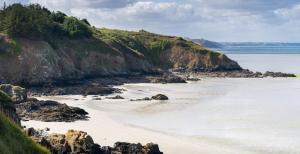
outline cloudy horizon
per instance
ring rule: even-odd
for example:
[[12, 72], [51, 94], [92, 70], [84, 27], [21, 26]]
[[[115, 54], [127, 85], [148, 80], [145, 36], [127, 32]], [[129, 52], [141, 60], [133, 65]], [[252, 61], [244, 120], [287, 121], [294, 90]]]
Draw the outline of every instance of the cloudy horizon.
[[210, 40], [224, 42], [300, 42], [300, 20], [300, 2], [297, 0], [268, 0], [264, 1], [258, 0], [187, 0], [183, 1], [175, 0], [50, 0], [0, 0], [1, 7], [4, 3], [10, 4], [19, 2], [25, 4], [38, 3], [53, 11], [62, 11], [69, 15], [81, 18], [87, 18], [91, 24], [97, 27], [103, 27], [130, 30], [135, 30], [144, 29], [151, 32], [193, 38], [204, 38]]

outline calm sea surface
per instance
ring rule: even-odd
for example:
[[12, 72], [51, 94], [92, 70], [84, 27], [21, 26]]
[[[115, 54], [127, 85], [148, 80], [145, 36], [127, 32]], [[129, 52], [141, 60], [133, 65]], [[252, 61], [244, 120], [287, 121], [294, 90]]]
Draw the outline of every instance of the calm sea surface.
[[[205, 79], [199, 82], [194, 82], [187, 84], [168, 84], [164, 85], [154, 84], [129, 84], [122, 87], [129, 90], [123, 94], [125, 97], [134, 98], [139, 98], [149, 96], [156, 93], [162, 93], [167, 94], [171, 99], [167, 102], [159, 102], [131, 110], [130, 112], [118, 111], [113, 117], [124, 123], [180, 137], [187, 138], [195, 143], [205, 142], [220, 145], [220, 148], [225, 147], [229, 147], [241, 153], [245, 152], [267, 154], [300, 154], [300, 79], [267, 78], [263, 79]], [[300, 73], [300, 55], [296, 54], [229, 54], [230, 58], [234, 59], [240, 63], [242, 67], [257, 71], [279, 71], [293, 73]]]

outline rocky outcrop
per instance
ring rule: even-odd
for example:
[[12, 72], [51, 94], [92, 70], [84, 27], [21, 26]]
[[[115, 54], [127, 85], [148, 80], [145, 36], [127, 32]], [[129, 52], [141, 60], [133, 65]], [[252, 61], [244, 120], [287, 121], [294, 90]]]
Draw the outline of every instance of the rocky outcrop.
[[17, 104], [15, 105], [17, 110], [17, 114], [19, 115], [22, 120], [33, 120], [49, 122], [54, 122], [52, 121], [61, 122], [72, 122], [78, 120], [85, 120], [88, 118], [87, 114], [88, 114], [85, 110], [75, 107], [71, 107], [65, 104], [63, 104], [53, 101], [41, 101], [33, 99], [31, 99], [26, 102]]
[[123, 142], [116, 142], [114, 147], [104, 146], [102, 147], [94, 142], [91, 136], [90, 136], [85, 132], [80, 131], [70, 130], [65, 134], [56, 134], [56, 133], [48, 135], [43, 134], [43, 132], [35, 130], [31, 128], [27, 128], [29, 129], [25, 130], [26, 134], [32, 138], [37, 142], [42, 145], [46, 147], [54, 154], [63, 154], [61, 153], [72, 154], [163, 154], [159, 149], [158, 144], [149, 143], [143, 146], [139, 143], [135, 144]]
[[16, 103], [25, 101], [27, 98], [27, 93], [26, 89], [21, 87], [8, 84], [1, 84], [0, 86], [0, 90], [1, 90], [11, 97], [11, 100]]
[[120, 142], [116, 142], [114, 145], [114, 147], [102, 147], [102, 151], [103, 150], [105, 154], [119, 154], [117, 153], [124, 154], [162, 154], [164, 153], [160, 151], [158, 145], [153, 143], [149, 143], [145, 145], [144, 146], [139, 143], [135, 144], [134, 143]]
[[169, 99], [166, 95], [160, 94], [156, 94], [158, 95], [152, 96], [153, 101], [154, 100], [168, 100]]
[[267, 72], [263, 74], [264, 73], [258, 72], [254, 72], [247, 69], [243, 69], [243, 70], [232, 71], [228, 71], [210, 72], [201, 72], [183, 73], [176, 73], [176, 75], [181, 76], [193, 76], [198, 78], [207, 77], [216, 77], [233, 78], [256, 78], [273, 77], [296, 77], [296, 75], [292, 74], [283, 73], [279, 72]]
[[178, 76], [171, 74], [164, 74], [161, 76], [147, 77], [148, 81], [149, 79], [151, 83], [186, 83], [186, 81], [182, 78]]
[[130, 99], [130, 101], [144, 101], [159, 100], [169, 100], [169, 99], [166, 95], [160, 94], [156, 94], [158, 95], [152, 96], [150, 99], [149, 97], [145, 97], [140, 99]]
[[108, 99], [123, 99], [125, 98], [119, 95], [115, 95], [117, 96], [109, 97], [105, 97]]
[[264, 73], [263, 76], [266, 77], [296, 77], [296, 75], [295, 74], [291, 74], [279, 72], [270, 72], [268, 71]]

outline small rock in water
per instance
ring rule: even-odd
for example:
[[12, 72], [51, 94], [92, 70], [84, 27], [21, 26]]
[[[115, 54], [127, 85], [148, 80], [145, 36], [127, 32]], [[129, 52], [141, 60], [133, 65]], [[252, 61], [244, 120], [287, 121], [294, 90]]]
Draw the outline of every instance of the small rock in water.
[[100, 98], [93, 98], [93, 100], [103, 100]]
[[118, 95], [117, 96], [111, 97], [105, 97], [108, 99], [124, 99], [122, 96]]
[[154, 100], [168, 100], [169, 99], [166, 95], [160, 94], [156, 94], [158, 95], [152, 96], [153, 101]]

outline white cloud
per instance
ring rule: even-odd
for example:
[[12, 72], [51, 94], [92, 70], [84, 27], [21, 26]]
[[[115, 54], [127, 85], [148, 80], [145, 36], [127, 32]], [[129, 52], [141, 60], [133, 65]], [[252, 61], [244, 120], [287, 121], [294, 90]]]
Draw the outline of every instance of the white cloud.
[[275, 10], [274, 13], [278, 15], [280, 17], [284, 19], [293, 20], [295, 20], [300, 19], [300, 4], [297, 4], [295, 5], [290, 8], [283, 8]]
[[[59, 10], [73, 16], [77, 16], [81, 18], [86, 18], [94, 25], [98, 27], [109, 27], [133, 30], [144, 29], [155, 32], [173, 35], [178, 35], [190, 37], [203, 37], [214, 40], [221, 41], [300, 41], [300, 36], [296, 36], [299, 31], [300, 7], [299, 0], [216, 0], [188, 0], [182, 1], [178, 0], [19, 0], [24, 2], [29, 1], [29, 3], [38, 3], [49, 8], [51, 10]], [[9, 0], [13, 2], [18, 0]]]

